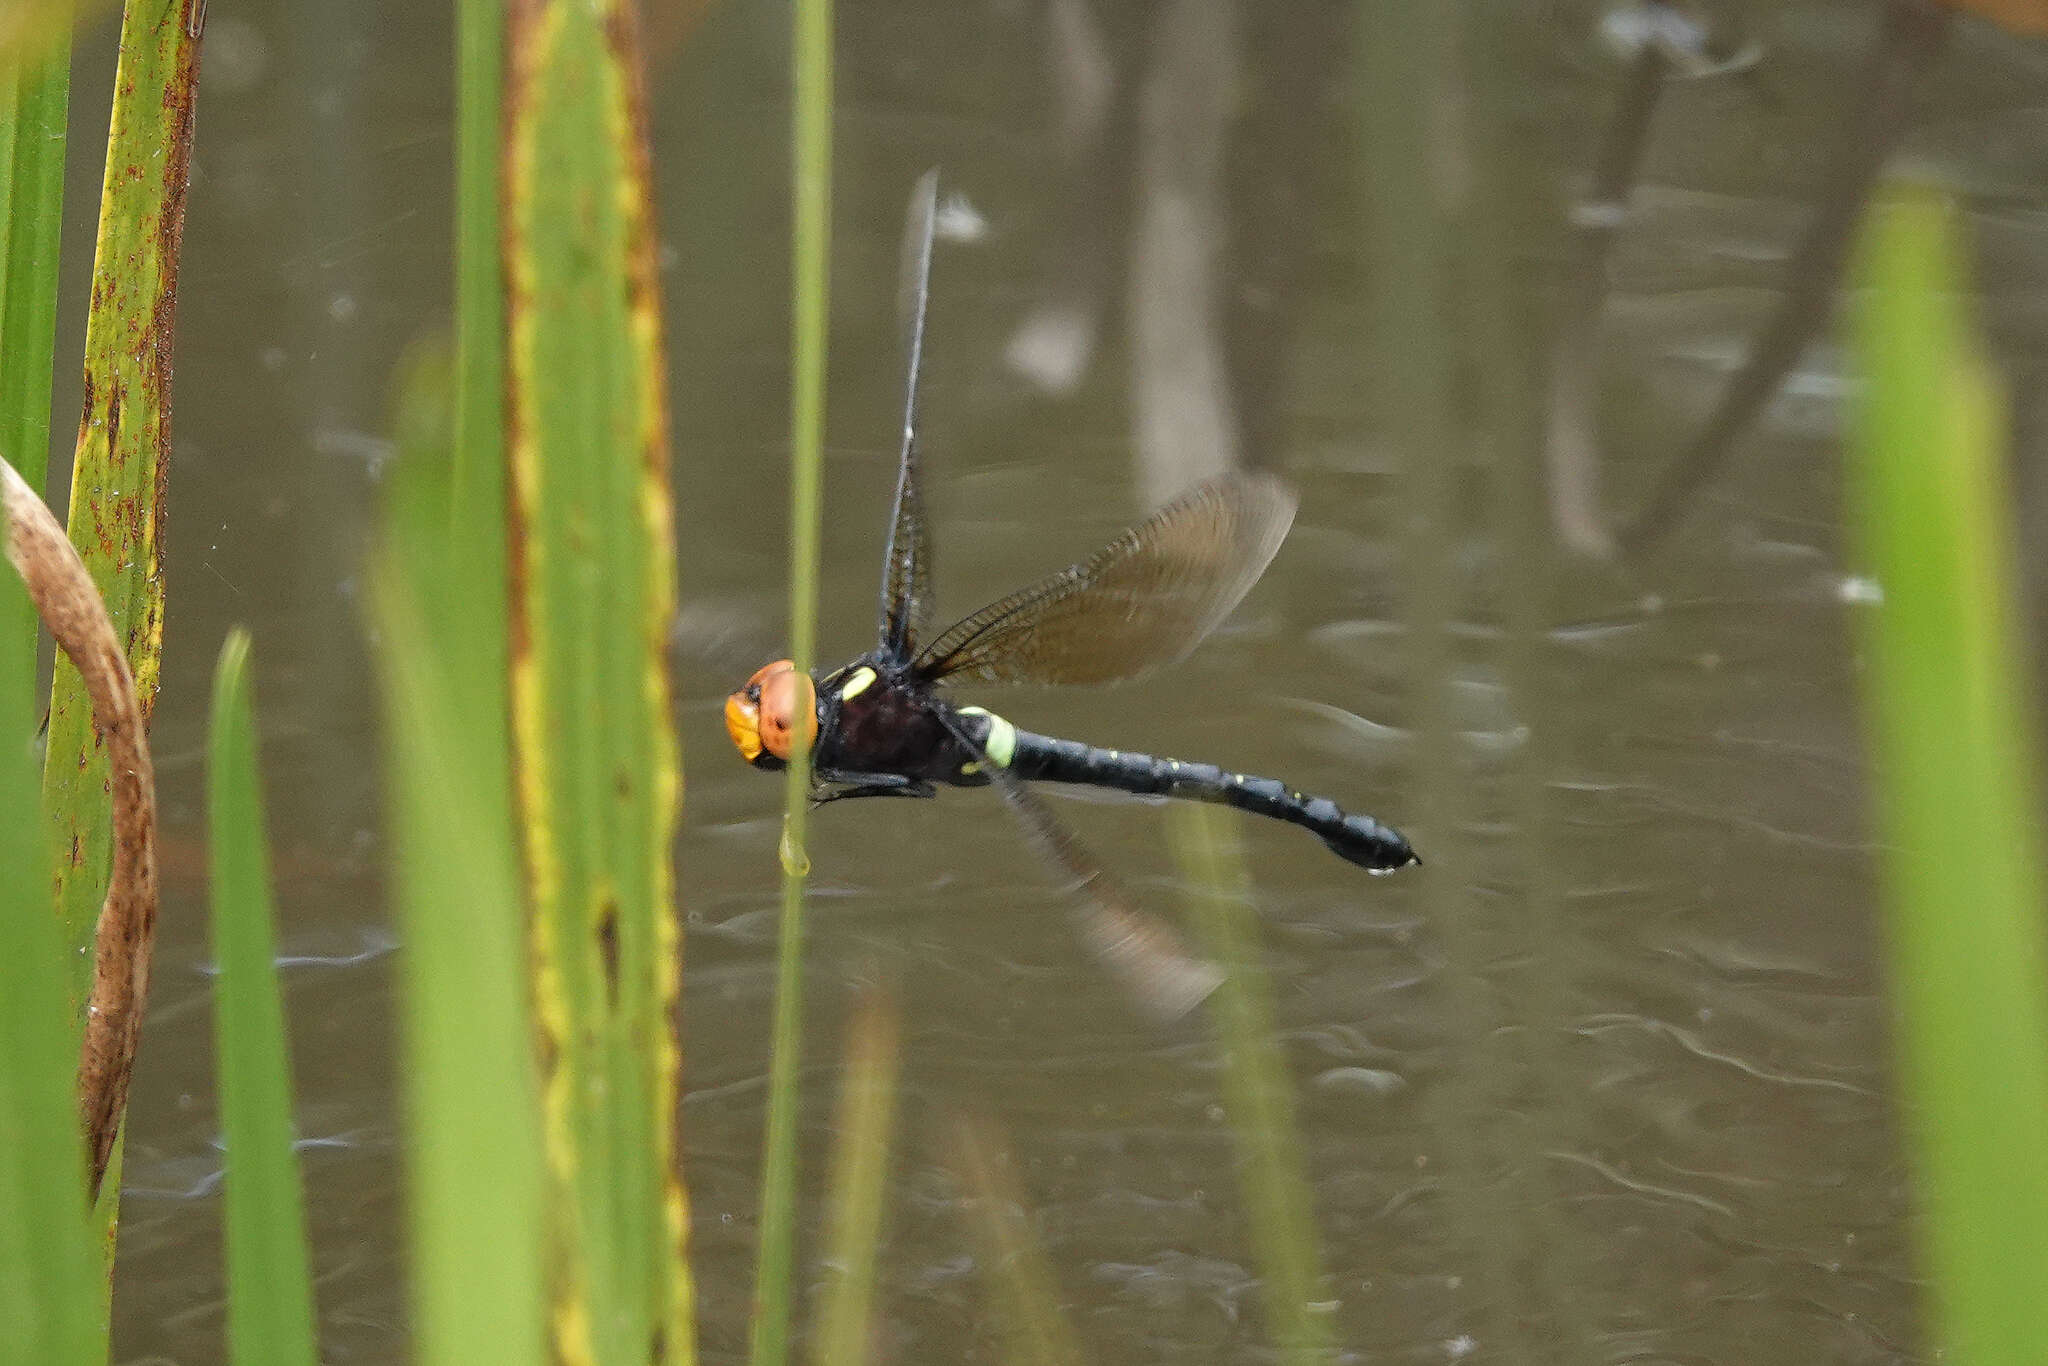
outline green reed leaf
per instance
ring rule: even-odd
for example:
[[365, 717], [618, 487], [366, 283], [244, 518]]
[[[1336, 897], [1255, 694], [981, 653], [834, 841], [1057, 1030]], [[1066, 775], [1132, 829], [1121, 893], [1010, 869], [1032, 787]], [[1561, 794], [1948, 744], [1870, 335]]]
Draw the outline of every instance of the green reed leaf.
[[209, 734], [208, 823], [213, 949], [219, 972], [215, 984], [216, 1075], [226, 1153], [225, 1215], [230, 1359], [239, 1363], [311, 1366], [317, 1359], [302, 1193], [293, 1146], [293, 1104], [285, 1024], [275, 968], [274, 910], [262, 810], [247, 633], [237, 630], [226, 641], [217, 665]]
[[503, 594], [484, 581], [494, 570], [485, 546], [504, 537], [500, 519], [453, 492], [451, 367], [446, 353], [423, 347], [406, 361], [395, 424], [399, 453], [384, 539], [373, 573], [398, 921], [404, 949], [400, 961], [415, 1360], [423, 1366], [537, 1366], [546, 1359], [544, 1165], [523, 901], [519, 886], [506, 749], [507, 679], [475, 666], [488, 640], [504, 637], [505, 623], [486, 619]]
[[[0, 885], [15, 889], [0, 909], [0, 1080], [0, 1318], [10, 1355], [23, 1362], [81, 1363], [104, 1351], [103, 1273], [87, 1222], [85, 1157], [74, 1085], [79, 1043], [68, 1001], [66, 957], [47, 893], [50, 869], [38, 808], [33, 757], [36, 725], [34, 655], [0, 650]], [[27, 594], [12, 567], [0, 567], [0, 621], [28, 611]]]
[[[68, 109], [70, 45], [66, 31], [59, 29], [55, 40], [38, 56], [23, 55], [15, 66], [0, 66], [0, 355], [9, 359], [0, 369], [0, 454], [11, 460], [30, 486], [40, 492], [44, 486], [49, 445], [56, 301]], [[38, 624], [23, 599], [18, 622], [0, 619], [0, 650], [35, 650]]]
[[520, 820], [530, 902], [553, 1200], [556, 1353], [569, 1361], [670, 1363], [690, 1357], [690, 1283], [681, 1257], [686, 1218], [674, 1144], [680, 1050], [674, 1023], [682, 953], [669, 869], [681, 784], [670, 714], [665, 642], [675, 599], [663, 356], [634, 10], [627, 0], [522, 0], [513, 6], [505, 119], [512, 516], [512, 710]]
[[1917, 1178], [1921, 1237], [1947, 1360], [1971, 1364], [2048, 1361], [2048, 1317], [2041, 1314], [2041, 1286], [2048, 1281], [2048, 990], [2035, 702], [2021, 668], [2011, 524], [2015, 510], [2005, 483], [2005, 407], [1964, 303], [1966, 296], [1952, 211], [1928, 190], [1897, 190], [1873, 210], [1860, 247], [1852, 335], [1865, 380], [1855, 414], [1849, 511], [1860, 559], [1883, 595], [1860, 622], [1868, 666], [1862, 678], [1901, 1065]]
[[[197, 0], [131, 0], [122, 24], [85, 345], [85, 399], [72, 475], [68, 527], [125, 646], [145, 717], [153, 707], [160, 669], [164, 593], [160, 556], [170, 440], [170, 388], [177, 275], [191, 147], [198, 61]], [[107, 885], [110, 821], [104, 760], [95, 737], [91, 706], [72, 664], [60, 658], [53, 682], [43, 800], [62, 856], [57, 873], [62, 925], [72, 946], [88, 945]], [[90, 955], [79, 954], [74, 969], [72, 1000], [83, 1003], [89, 978]]]

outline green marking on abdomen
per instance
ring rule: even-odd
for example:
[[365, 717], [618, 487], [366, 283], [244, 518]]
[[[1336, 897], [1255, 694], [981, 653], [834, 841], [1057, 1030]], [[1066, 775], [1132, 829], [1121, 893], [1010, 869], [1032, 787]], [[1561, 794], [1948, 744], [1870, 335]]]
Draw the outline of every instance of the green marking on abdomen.
[[1012, 763], [1015, 752], [1017, 732], [1013, 724], [983, 708], [970, 706], [960, 709], [961, 714], [984, 717], [989, 723], [988, 733], [982, 747], [989, 760], [999, 767], [1008, 768]]

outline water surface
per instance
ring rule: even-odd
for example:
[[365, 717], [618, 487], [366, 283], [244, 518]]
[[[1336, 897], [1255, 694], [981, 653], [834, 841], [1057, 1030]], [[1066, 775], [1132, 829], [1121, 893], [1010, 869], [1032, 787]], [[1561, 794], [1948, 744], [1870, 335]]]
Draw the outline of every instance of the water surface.
[[[1110, 692], [1015, 692], [981, 698], [1031, 728], [1269, 772], [1402, 824], [1432, 861], [1423, 874], [1370, 880], [1286, 827], [1243, 830], [1303, 1133], [1334, 1337], [1355, 1361], [1880, 1362], [1925, 1360], [1891, 1083], [1853, 693], [1855, 600], [1838, 524], [1839, 357], [1819, 347], [1668, 552], [1629, 570], [1564, 565], [1531, 636], [1509, 622], [1502, 587], [1530, 567], [1503, 540], [1482, 443], [1430, 454], [1458, 471], [1448, 678], [1419, 677], [1408, 617], [1412, 464], [1376, 403], [1373, 283], [1402, 264], [1366, 259], [1370, 177], [1344, 5], [1299, 5], [1229, 27], [1204, 5], [1110, 5], [1107, 152], [1077, 164], [1066, 149], [1038, 4], [917, 2], [841, 13], [823, 650], [865, 648], [893, 466], [895, 237], [909, 184], [936, 163], [982, 228], [938, 259], [927, 408], [941, 615], [965, 611], [1086, 551], [1134, 516], [1169, 473], [1135, 460], [1136, 276], [1158, 261], [1133, 186], [1207, 174], [1248, 247], [1217, 294], [1236, 446], [1299, 484], [1303, 513], [1263, 584], [1207, 646], [1172, 672]], [[243, 4], [211, 15], [181, 300], [164, 689], [156, 724], [168, 854], [157, 986], [130, 1119], [115, 1356], [131, 1363], [222, 1359], [219, 1178], [199, 849], [202, 720], [212, 659], [230, 623], [252, 626], [324, 1352], [333, 1363], [404, 1356], [392, 957], [359, 570], [385, 463], [389, 387], [406, 347], [447, 326], [452, 49], [443, 6]], [[880, 974], [901, 984], [907, 1012], [904, 1105], [879, 1290], [884, 1360], [992, 1360], [998, 1342], [944, 1136], [955, 1113], [985, 1114], [1007, 1135], [1068, 1316], [1091, 1361], [1268, 1359], [1214, 1048], [1200, 1026], [1162, 1033], [1139, 1020], [1069, 941], [1064, 903], [988, 792], [923, 803], [847, 802], [814, 821], [805, 1208], [822, 1172], [837, 1039], [854, 984]], [[704, 1359], [743, 1354], [771, 991], [779, 787], [737, 762], [717, 719], [722, 695], [783, 646], [787, 304], [784, 37], [779, 9], [728, 3], [690, 32], [659, 21], [651, 84], [671, 359], [682, 613], [675, 636], [688, 798], [678, 856], [687, 927], [684, 1135]], [[1679, 87], [1661, 112], [1639, 210], [1617, 256], [1603, 380], [1611, 497], [1625, 507], [1699, 419], [1773, 297], [1869, 19], [1862, 4], [1801, 0], [1771, 14], [1760, 80]], [[2048, 260], [2048, 56], [1969, 25], [1936, 73], [1910, 154], [1966, 190], [1991, 338], [2020, 395], [2019, 450], [2033, 446]], [[1577, 6], [1499, 6], [1515, 57], [1509, 104], [1527, 158], [1507, 214], [1537, 228], [1571, 189], [1617, 85]], [[1152, 905], [1179, 896], [1157, 806], [1061, 798], [1056, 806]], [[1073, 306], [1100, 340], [1064, 395], [1033, 388], [1005, 358], [1033, 310]], [[86, 43], [76, 78], [70, 299], [82, 297], [108, 43]], [[1191, 102], [1167, 122], [1193, 144], [1150, 162], [1136, 132], [1148, 73]], [[1428, 688], [1446, 688], [1456, 734], [1448, 772], [1418, 772], [1415, 729]], [[1556, 237], [1518, 228], [1525, 312], [1554, 297]], [[1213, 123], [1235, 140], [1210, 164], [1197, 133]], [[1413, 823], [1430, 782], [1452, 816]]]

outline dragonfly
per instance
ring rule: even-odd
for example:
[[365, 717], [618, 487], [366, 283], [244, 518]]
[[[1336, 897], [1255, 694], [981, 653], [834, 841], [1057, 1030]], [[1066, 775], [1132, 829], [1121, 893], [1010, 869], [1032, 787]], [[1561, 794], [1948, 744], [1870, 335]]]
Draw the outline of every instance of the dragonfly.
[[809, 754], [813, 803], [872, 797], [932, 798], [940, 787], [995, 787], [1038, 852], [1071, 881], [1082, 940], [1150, 1013], [1169, 1019], [1192, 1009], [1221, 979], [1215, 967], [1191, 955], [1165, 921], [1142, 911], [1030, 786], [1051, 783], [1215, 803], [1304, 828], [1340, 857], [1375, 874], [1392, 872], [1421, 861], [1405, 837], [1389, 826], [1269, 777], [1033, 733], [980, 706], [955, 704], [946, 690], [949, 683], [1089, 685], [1123, 681], [1186, 657], [1234, 609], [1272, 561], [1293, 522], [1298, 500], [1285, 481], [1265, 472], [1237, 471], [1199, 483], [1091, 555], [930, 634], [932, 554], [920, 483], [918, 405], [937, 204], [937, 171], [917, 182], [906, 224], [899, 291], [907, 375], [893, 514], [885, 548], [876, 646], [853, 660], [814, 677], [783, 658], [759, 668], [724, 704], [726, 729], [742, 757], [756, 768], [781, 771], [798, 751]]

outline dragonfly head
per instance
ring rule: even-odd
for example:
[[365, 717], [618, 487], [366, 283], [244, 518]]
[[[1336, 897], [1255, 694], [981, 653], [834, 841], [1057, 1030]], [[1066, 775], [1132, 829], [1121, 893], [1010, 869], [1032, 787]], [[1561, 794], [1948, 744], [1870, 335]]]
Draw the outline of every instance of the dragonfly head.
[[815, 688], [809, 676], [795, 668], [793, 662], [785, 659], [764, 666], [726, 700], [724, 712], [728, 734], [746, 761], [762, 768], [780, 769], [788, 762], [799, 734], [805, 752], [815, 743], [819, 729]]

